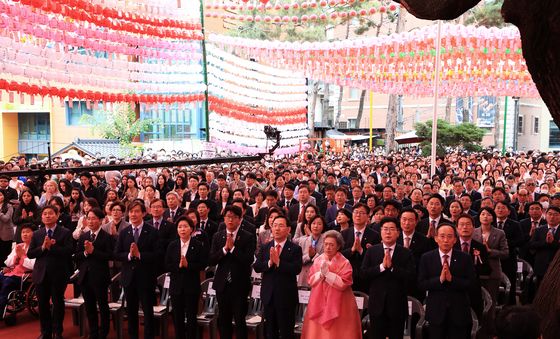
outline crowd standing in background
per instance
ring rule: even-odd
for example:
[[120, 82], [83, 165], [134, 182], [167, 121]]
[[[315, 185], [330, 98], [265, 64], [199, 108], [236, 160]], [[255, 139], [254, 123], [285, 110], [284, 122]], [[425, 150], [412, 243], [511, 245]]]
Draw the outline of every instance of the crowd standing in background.
[[[65, 174], [36, 177], [9, 177], [0, 173], [0, 261], [6, 266], [0, 276], [0, 308], [5, 306], [7, 294], [14, 289], [25, 271], [33, 270], [33, 282], [37, 285], [42, 338], [62, 338], [64, 311], [64, 291], [70, 275], [78, 268], [76, 287], [84, 297], [91, 336], [104, 339], [109, 331], [106, 291], [113, 275], [119, 272], [127, 307], [129, 337], [139, 338], [138, 308], [144, 311], [144, 338], [155, 336], [153, 308], [158, 274], [170, 272], [170, 291], [176, 335], [180, 338], [195, 336], [201, 273], [212, 276], [218, 302], [218, 329], [222, 339], [247, 337], [246, 317], [253, 270], [262, 274], [262, 297], [267, 338], [292, 338], [299, 286], [312, 288], [303, 328], [303, 338], [360, 337], [363, 330], [352, 291], [368, 293], [369, 333], [372, 338], [401, 338], [408, 313], [407, 295], [425, 304], [430, 338], [470, 338], [471, 307], [481, 320], [486, 338], [499, 334], [506, 319], [496, 314], [499, 286], [506, 276], [511, 286], [506, 305], [529, 304], [560, 245], [560, 170], [557, 153], [522, 152], [517, 154], [449, 152], [445, 157], [438, 157], [432, 177], [429, 159], [419, 156], [417, 149], [408, 149], [386, 155], [350, 146], [341, 154], [308, 153], [251, 163], [216, 164], [181, 168], [159, 168], [98, 172], [83, 171], [80, 166], [122, 163], [122, 159], [90, 159], [83, 163], [54, 158], [54, 167], [67, 167]], [[519, 260], [523, 260], [534, 268], [537, 284], [520, 299], [516, 292]], [[3, 171], [35, 168], [21, 156], [1, 165]], [[483, 315], [483, 289], [488, 292], [493, 303], [490, 313]], [[131, 162], [153, 162], [156, 157], [127, 160]]]

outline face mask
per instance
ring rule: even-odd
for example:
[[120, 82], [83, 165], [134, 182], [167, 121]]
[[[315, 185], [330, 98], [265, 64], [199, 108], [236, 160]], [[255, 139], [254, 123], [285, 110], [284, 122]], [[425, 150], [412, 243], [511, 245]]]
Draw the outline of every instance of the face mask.
[[422, 179], [427, 179], [428, 178], [428, 174], [426, 173], [422, 173], [421, 175]]
[[547, 210], [549, 207], [549, 202], [547, 201], [543, 202], [541, 202], [541, 204], [544, 210]]
[[548, 194], [548, 190], [546, 189], [541, 189], [540, 193], [541, 192], [543, 194]]

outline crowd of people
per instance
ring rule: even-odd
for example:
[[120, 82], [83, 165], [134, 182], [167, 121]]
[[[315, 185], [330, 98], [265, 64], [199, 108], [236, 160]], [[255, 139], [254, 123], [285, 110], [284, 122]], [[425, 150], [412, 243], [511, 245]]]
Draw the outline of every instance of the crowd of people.
[[[173, 321], [176, 338], [196, 338], [201, 277], [212, 277], [218, 303], [218, 327], [221, 338], [247, 338], [246, 318], [254, 273], [261, 274], [261, 292], [266, 338], [293, 338], [299, 287], [309, 287], [311, 292], [302, 330], [302, 338], [361, 338], [364, 329], [352, 291], [368, 293], [369, 332], [372, 338], [401, 338], [408, 313], [407, 297], [411, 296], [425, 304], [429, 338], [470, 338], [472, 308], [483, 325], [482, 336], [506, 338], [537, 338], [539, 321], [532, 321], [533, 333], [517, 327], [520, 308], [503, 310], [510, 315], [496, 314], [499, 290], [504, 274], [512, 285], [505, 304], [529, 304], [560, 245], [560, 171], [557, 154], [532, 152], [515, 154], [451, 152], [437, 159], [433, 177], [429, 161], [410, 149], [384, 155], [350, 147], [341, 154], [303, 154], [251, 163], [202, 165], [194, 167], [89, 172], [69, 162], [57, 162], [57, 167], [67, 167], [65, 174], [35, 177], [11, 177], [0, 174], [0, 260], [5, 267], [0, 275], [0, 311], [5, 309], [8, 292], [16, 289], [23, 274], [32, 270], [33, 283], [37, 286], [42, 339], [63, 337], [64, 293], [70, 276], [78, 269], [74, 289], [84, 297], [91, 338], [106, 338], [109, 332], [108, 290], [113, 276], [119, 273], [127, 308], [129, 337], [139, 338], [138, 309], [142, 305], [145, 338], [155, 337], [153, 308], [158, 275], [169, 272]], [[516, 292], [519, 259], [532, 265], [537, 283], [521, 300]], [[29, 168], [22, 156], [3, 164], [4, 171]], [[483, 312], [484, 293], [489, 293], [493, 305], [489, 312]]]

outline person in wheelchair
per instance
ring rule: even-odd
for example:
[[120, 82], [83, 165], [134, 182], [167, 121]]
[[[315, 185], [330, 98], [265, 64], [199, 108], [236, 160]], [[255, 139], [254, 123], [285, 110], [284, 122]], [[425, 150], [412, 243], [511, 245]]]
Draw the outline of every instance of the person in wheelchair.
[[34, 225], [29, 223], [21, 225], [21, 235], [22, 243], [15, 245], [5, 262], [6, 266], [0, 274], [0, 317], [3, 319], [8, 296], [11, 292], [19, 288], [23, 275], [32, 271], [36, 260], [27, 258], [27, 252], [33, 233], [36, 229]]

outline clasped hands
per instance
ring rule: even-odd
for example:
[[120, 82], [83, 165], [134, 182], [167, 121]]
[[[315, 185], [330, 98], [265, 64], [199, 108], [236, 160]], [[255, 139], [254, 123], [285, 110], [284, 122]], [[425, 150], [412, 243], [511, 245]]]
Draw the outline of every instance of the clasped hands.
[[52, 246], [56, 244], [56, 240], [54, 239], [52, 239], [47, 236], [45, 236], [42, 246], [42, 249], [45, 250], [50, 250]]
[[131, 258], [135, 258], [139, 259], [140, 257], [140, 253], [137, 244], [133, 242], [130, 247], [130, 251], [129, 254]]
[[444, 281], [451, 282], [452, 280], [452, 276], [449, 267], [450, 266], [446, 263], [444, 263], [440, 276], [440, 282], [442, 283], [446, 282]]

